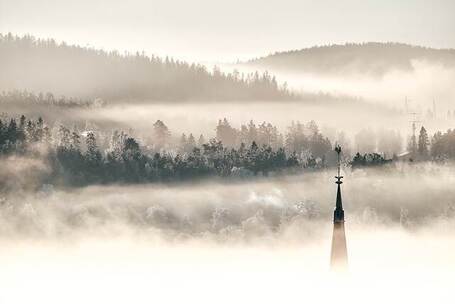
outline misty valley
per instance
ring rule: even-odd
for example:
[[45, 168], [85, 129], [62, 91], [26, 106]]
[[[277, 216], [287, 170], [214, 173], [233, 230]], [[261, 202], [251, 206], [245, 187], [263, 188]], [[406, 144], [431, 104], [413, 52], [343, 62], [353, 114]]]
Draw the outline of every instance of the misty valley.
[[[451, 295], [450, 275], [454, 270], [455, 203], [455, 51], [395, 43], [347, 43], [271, 53], [267, 56], [234, 62], [194, 63], [144, 52], [119, 52], [26, 35], [0, 33], [0, 246], [0, 303], [32, 303], [35, 297], [48, 302], [82, 303], [177, 302], [198, 299], [198, 303], [297, 302], [323, 303], [347, 298], [354, 302], [445, 302]], [[335, 268], [340, 259], [345, 269]]]

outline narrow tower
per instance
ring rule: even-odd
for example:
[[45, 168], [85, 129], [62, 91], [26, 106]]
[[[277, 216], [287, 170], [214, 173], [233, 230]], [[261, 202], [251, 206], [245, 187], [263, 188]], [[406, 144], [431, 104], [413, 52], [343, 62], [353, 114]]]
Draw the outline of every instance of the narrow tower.
[[332, 242], [331, 255], [331, 270], [336, 271], [342, 271], [347, 270], [348, 266], [348, 261], [346, 239], [345, 235], [344, 222], [344, 212], [342, 204], [341, 188], [342, 180], [343, 176], [340, 175], [340, 160], [341, 148], [338, 144], [335, 148], [338, 156], [338, 161], [336, 181], [337, 186], [336, 207], [334, 211], [334, 222]]

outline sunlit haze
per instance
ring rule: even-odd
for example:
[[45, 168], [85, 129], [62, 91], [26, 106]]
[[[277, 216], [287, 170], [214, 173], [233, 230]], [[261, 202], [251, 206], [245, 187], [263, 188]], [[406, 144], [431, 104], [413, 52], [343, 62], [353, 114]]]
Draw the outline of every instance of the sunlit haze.
[[318, 1], [298, 0], [268, 1], [250, 0], [246, 1], [196, 0], [187, 1], [169, 0], [137, 0], [127, 1], [89, 0], [72, 1], [68, 0], [0, 0], [0, 31], [34, 35], [82, 45], [89, 45], [99, 48], [125, 50], [132, 52], [145, 51], [149, 54], [167, 55], [191, 61], [220, 62], [242, 60], [265, 55], [277, 51], [346, 42], [394, 41], [439, 48], [455, 48], [455, 20], [453, 16], [455, 4], [450, 0], [425, 1], [421, 0], [385, 1], [376, 0]]
[[0, 0], [0, 303], [249, 303], [453, 303], [453, 277], [455, 262], [455, 1], [303, 0], [262, 1], [156, 0], [109, 1], [105, 0]]

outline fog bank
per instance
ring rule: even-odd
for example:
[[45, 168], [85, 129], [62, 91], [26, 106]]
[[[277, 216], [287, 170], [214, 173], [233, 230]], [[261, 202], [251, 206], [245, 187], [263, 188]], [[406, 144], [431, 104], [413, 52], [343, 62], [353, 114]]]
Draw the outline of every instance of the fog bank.
[[[335, 187], [331, 171], [321, 171], [302, 175], [232, 182], [201, 181], [197, 183], [143, 185], [139, 186], [94, 186], [71, 190], [57, 189], [45, 184], [39, 192], [12, 193], [2, 199], [0, 210], [1, 221], [0, 238], [30, 237], [57, 239], [70, 237], [130, 235], [162, 242], [208, 241], [218, 243], [244, 244], [249, 243], [299, 245], [309, 242], [316, 242], [328, 236], [335, 197]], [[398, 164], [392, 168], [344, 171], [346, 181], [343, 187], [346, 215], [350, 227], [381, 227], [398, 228], [413, 231], [425, 230], [428, 225], [440, 225], [452, 227], [455, 213], [455, 191], [452, 186], [455, 179], [452, 166], [424, 164], [413, 166]]]
[[0, 244], [5, 250], [0, 251], [1, 283], [3, 290], [0, 299], [9, 303], [27, 303], [44, 300], [49, 303], [61, 303], [100, 302], [119, 303], [144, 299], [170, 303], [196, 300], [201, 303], [261, 302], [266, 303], [307, 301], [323, 303], [341, 298], [351, 303], [401, 301], [447, 303], [455, 261], [451, 253], [455, 248], [453, 237], [455, 229], [454, 209], [455, 198], [453, 166], [440, 166], [421, 164], [390, 169], [344, 170], [343, 192], [350, 266], [350, 274], [343, 278], [333, 277], [328, 271], [335, 189], [333, 171], [309, 173], [299, 176], [263, 179], [233, 183], [209, 182], [138, 186], [95, 186], [73, 190], [57, 189], [47, 186], [37, 193], [23, 192], [2, 198], [0, 206]]

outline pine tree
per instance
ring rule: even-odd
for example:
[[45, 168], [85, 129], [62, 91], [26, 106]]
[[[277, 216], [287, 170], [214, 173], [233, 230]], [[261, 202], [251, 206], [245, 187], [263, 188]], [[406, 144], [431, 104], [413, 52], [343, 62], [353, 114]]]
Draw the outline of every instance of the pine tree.
[[59, 126], [57, 137], [58, 135], [58, 146], [59, 146], [65, 149], [70, 149], [71, 140], [70, 135], [70, 131], [65, 126], [61, 125]]
[[80, 138], [79, 134], [75, 131], [73, 131], [71, 135], [71, 140], [70, 149], [78, 151], [80, 150]]
[[17, 140], [21, 142], [25, 142], [26, 140], [26, 117], [23, 115], [22, 114], [19, 120], [18, 133]]
[[101, 159], [101, 154], [97, 146], [95, 134], [92, 132], [88, 132], [87, 135], [86, 140], [86, 144], [87, 150], [85, 156], [86, 160], [90, 163], [94, 165], [98, 165], [100, 163]]
[[428, 156], [428, 154], [429, 140], [428, 135], [426, 130], [422, 125], [420, 132], [418, 142], [418, 154], [424, 157]]
[[6, 132], [7, 132], [7, 128], [6, 126], [0, 118], [0, 153], [3, 152], [4, 146], [6, 142], [7, 137]]
[[434, 134], [434, 135], [431, 142], [431, 156], [435, 159], [442, 159], [444, 156], [443, 134], [439, 131]]
[[186, 133], [183, 133], [180, 139], [179, 146], [179, 150], [181, 153], [185, 153], [186, 152], [187, 142], [187, 138], [185, 134]]
[[11, 145], [15, 144], [18, 138], [18, 131], [17, 124], [15, 119], [11, 119], [7, 129], [6, 136], [6, 137], [10, 144]]
[[37, 141], [40, 142], [44, 141], [43, 140], [44, 132], [44, 122], [42, 118], [40, 117], [39, 117], [36, 124], [35, 136]]
[[155, 141], [155, 146], [157, 150], [164, 148], [167, 143], [168, 139], [170, 138], [171, 134], [167, 126], [160, 120], [158, 120], [154, 123], [153, 128], [154, 126], [153, 133], [153, 137]]
[[253, 121], [254, 120], [250, 120], [249, 125], [248, 123], [248, 128], [247, 141], [244, 143], [248, 146], [249, 146], [255, 141], [257, 141], [257, 134], [258, 132], [256, 126]]
[[44, 126], [43, 129], [43, 142], [47, 144], [47, 145], [51, 145], [50, 144], [52, 140], [52, 137], [50, 128], [48, 126]]
[[206, 143], [204, 136], [201, 134], [198, 140], [198, 147], [202, 148], [201, 147]]
[[38, 141], [36, 139], [35, 132], [36, 134], [36, 126], [34, 122], [30, 120], [28, 120], [26, 128], [26, 133], [27, 141], [30, 142], [34, 142]]
[[21, 115], [19, 122], [19, 129], [25, 132], [26, 121], [26, 117], [23, 115]]
[[196, 142], [194, 137], [192, 133], [190, 133], [190, 135], [188, 137], [187, 142], [186, 149], [185, 149], [187, 153], [191, 153], [196, 146]]
[[101, 179], [103, 175], [102, 168], [102, 156], [97, 146], [95, 134], [92, 132], [88, 132], [86, 139], [86, 145], [87, 149], [84, 157], [85, 161], [85, 169], [86, 175], [88, 182], [97, 182]]
[[141, 153], [140, 148], [138, 143], [134, 138], [130, 137], [129, 137], [124, 141], [124, 145], [122, 151], [122, 155], [124, 160], [127, 161], [136, 161], [140, 159]]

